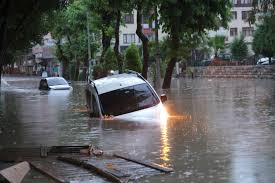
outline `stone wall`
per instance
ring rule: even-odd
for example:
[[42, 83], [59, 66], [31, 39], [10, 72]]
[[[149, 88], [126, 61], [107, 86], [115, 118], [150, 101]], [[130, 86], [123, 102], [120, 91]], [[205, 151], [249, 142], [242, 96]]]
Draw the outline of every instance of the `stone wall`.
[[275, 79], [275, 65], [251, 65], [247, 66], [218, 66], [198, 67], [189, 67], [187, 72], [190, 77], [191, 73], [193, 73], [193, 76], [196, 77], [217, 78], [250, 78], [271, 79]]

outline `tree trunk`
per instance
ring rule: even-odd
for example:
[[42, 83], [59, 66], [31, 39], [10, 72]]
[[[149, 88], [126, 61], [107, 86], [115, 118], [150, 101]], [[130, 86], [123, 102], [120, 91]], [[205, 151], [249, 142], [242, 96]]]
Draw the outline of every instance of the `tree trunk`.
[[269, 57], [269, 66], [271, 63], [272, 57]]
[[172, 76], [175, 65], [177, 61], [177, 57], [173, 57], [168, 64], [165, 75], [162, 88], [165, 89], [166, 89], [170, 88]]
[[79, 71], [80, 65], [80, 61], [81, 60], [77, 59], [76, 64], [75, 72], [74, 76], [74, 80], [77, 81], [78, 81], [79, 77]]
[[65, 79], [69, 79], [69, 61], [67, 57], [65, 56], [63, 51], [61, 47], [61, 40], [57, 40], [56, 46], [57, 44], [57, 50], [58, 54], [57, 55], [59, 56], [58, 59], [61, 60], [63, 66], [62, 70], [63, 68], [62, 72], [63, 76]]
[[3, 68], [3, 66], [0, 62], [0, 87], [1, 85], [2, 74]]
[[103, 48], [100, 59], [100, 63], [102, 63], [104, 61], [104, 57], [106, 52], [110, 46], [111, 44], [111, 39], [113, 38], [107, 35], [105, 29], [104, 31], [104, 27], [101, 31], [102, 31], [102, 46]]
[[101, 64], [104, 60], [104, 57], [106, 52], [109, 47], [110, 47], [111, 43], [112, 36], [109, 36], [106, 30], [106, 29], [110, 27], [112, 22], [113, 16], [113, 14], [107, 11], [105, 11], [102, 15], [101, 17], [102, 19], [103, 24], [101, 28], [102, 36], [102, 45], [103, 49], [101, 55], [100, 62]]
[[[171, 58], [170, 62], [168, 64], [165, 75], [162, 88], [165, 89], [166, 89], [170, 88], [172, 76], [174, 67], [177, 61], [177, 54], [175, 56]], [[178, 51], [180, 42], [179, 37], [179, 32], [178, 32], [176, 27], [174, 27], [172, 28], [173, 32], [171, 32], [172, 44], [173, 42], [172, 48], [175, 52], [175, 53], [179, 52]]]
[[63, 58], [62, 63], [63, 63], [62, 66], [63, 64], [63, 69], [62, 74], [63, 72], [63, 77], [68, 80], [69, 78], [69, 64], [68, 60], [64, 60]]
[[159, 41], [158, 26], [159, 26], [158, 21], [157, 11], [157, 7], [155, 7], [155, 12], [156, 16], [155, 23], [155, 40], [157, 49], [156, 50], [156, 57], [155, 55], [156, 59], [156, 86], [154, 87], [159, 88], [161, 87], [161, 61], [160, 54]]
[[149, 56], [148, 45], [149, 40], [148, 39], [143, 33], [142, 30], [142, 11], [142, 6], [141, 2], [137, 7], [137, 26], [136, 33], [142, 42], [143, 54], [143, 61], [142, 76], [147, 79], [148, 65]]
[[4, 63], [4, 58], [6, 53], [7, 47], [7, 29], [8, 25], [7, 20], [9, 9], [10, 2], [9, 0], [5, 0], [2, 5], [3, 9], [2, 7], [3, 11], [1, 13], [1, 17], [0, 17], [2, 20], [1, 19], [0, 30], [0, 64], [3, 65]]
[[89, 72], [88, 73], [89, 67], [89, 62], [88, 58], [85, 58], [84, 65], [83, 74], [84, 72], [84, 77], [85, 81], [87, 81]]
[[115, 29], [115, 43], [114, 50], [117, 60], [118, 67], [119, 69], [119, 73], [122, 73], [123, 68], [122, 67], [122, 60], [119, 50], [119, 30], [121, 17], [121, 13], [119, 9], [117, 12], [117, 13]]

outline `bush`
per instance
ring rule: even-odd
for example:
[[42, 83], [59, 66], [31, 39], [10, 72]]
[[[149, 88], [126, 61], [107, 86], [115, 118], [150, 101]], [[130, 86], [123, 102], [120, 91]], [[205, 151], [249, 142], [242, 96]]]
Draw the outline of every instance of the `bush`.
[[128, 69], [133, 70], [137, 72], [141, 72], [142, 68], [142, 64], [139, 53], [138, 48], [133, 44], [129, 46], [126, 50], [125, 56], [126, 64], [126, 69]]
[[97, 79], [107, 76], [108, 72], [107, 68], [106, 70], [104, 66], [105, 65], [99, 64], [93, 67], [93, 69], [92, 76], [93, 74], [93, 79]]
[[111, 70], [118, 70], [117, 61], [114, 50], [110, 47], [109, 47], [105, 54], [104, 59], [103, 67], [108, 71]]
[[261, 54], [265, 57], [269, 57], [271, 62], [271, 57], [275, 55], [275, 35], [274, 37], [275, 31], [275, 17], [273, 14], [272, 16], [268, 16], [264, 17], [263, 23], [259, 25], [254, 34], [253, 44], [252, 44], [254, 52], [257, 54]]
[[233, 58], [234, 59], [238, 61], [240, 61], [247, 57], [248, 53], [248, 48], [244, 40], [244, 36], [242, 35], [238, 38], [236, 37], [233, 41], [231, 45], [231, 51]]

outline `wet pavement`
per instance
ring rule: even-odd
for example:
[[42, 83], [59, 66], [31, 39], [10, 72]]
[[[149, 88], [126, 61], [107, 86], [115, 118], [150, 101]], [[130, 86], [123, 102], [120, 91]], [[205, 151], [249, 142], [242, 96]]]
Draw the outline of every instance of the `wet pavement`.
[[106, 151], [120, 152], [127, 153], [136, 158], [154, 162], [174, 168], [175, 172], [169, 175], [165, 175], [141, 178], [136, 182], [201, 182], [206, 183], [210, 182], [255, 183], [267, 183], [274, 182], [275, 177], [275, 80], [213, 79], [174, 79], [171, 90], [164, 91], [168, 96], [166, 107], [169, 112], [170, 116], [166, 123], [161, 122], [147, 123], [141, 122], [105, 121], [89, 118], [86, 112], [84, 96], [85, 83], [81, 82], [73, 83], [73, 91], [58, 91], [42, 92], [37, 89], [39, 78], [19, 78], [7, 77], [3, 79], [8, 83], [1, 87], [0, 100], [0, 147], [18, 147], [48, 145], [74, 145], [93, 144]]

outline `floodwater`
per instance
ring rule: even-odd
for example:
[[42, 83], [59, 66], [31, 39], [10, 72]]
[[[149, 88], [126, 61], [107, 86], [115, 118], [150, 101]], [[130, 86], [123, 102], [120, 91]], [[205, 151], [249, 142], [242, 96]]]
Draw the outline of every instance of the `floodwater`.
[[85, 83], [73, 83], [73, 91], [59, 91], [42, 92], [37, 89], [38, 78], [17, 78], [7, 77], [3, 79], [8, 83], [1, 87], [0, 104], [0, 147], [16, 146], [14, 147], [49, 145], [74, 145], [93, 144], [106, 151], [127, 153], [136, 158], [161, 164], [173, 168], [176, 172], [167, 175], [144, 177], [135, 182], [157, 183], [162, 182], [200, 182], [207, 183], [211, 182], [250, 183], [270, 183], [275, 181], [275, 80], [213, 79], [174, 79], [170, 90], [159, 92], [167, 94], [168, 100], [165, 105], [170, 115], [166, 123], [144, 123], [116, 121], [103, 121], [89, 118], [85, 110], [84, 91]]

